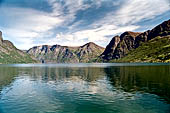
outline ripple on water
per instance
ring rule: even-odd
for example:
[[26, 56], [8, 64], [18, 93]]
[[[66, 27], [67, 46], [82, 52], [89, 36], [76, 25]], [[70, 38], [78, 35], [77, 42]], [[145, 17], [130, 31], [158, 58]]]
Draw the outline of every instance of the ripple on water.
[[[163, 77], [162, 74], [162, 70], [166, 69], [170, 69], [169, 66], [159, 68], [152, 66], [148, 68], [144, 66], [140, 67], [131, 67], [127, 66], [123, 67], [119, 67], [108, 65], [94, 67], [96, 66], [94, 64], [92, 69], [88, 63], [84, 67], [82, 63], [81, 66], [75, 68], [76, 65], [72, 66], [61, 66], [55, 67], [55, 65], [50, 66], [46, 65], [42, 66], [26, 66], [22, 67], [18, 66], [13, 68], [9, 68], [10, 73], [6, 73], [5, 77], [11, 75], [16, 69], [20, 71], [13, 73], [18, 76], [13, 77], [11, 82], [7, 85], [2, 87], [0, 102], [0, 112], [5, 113], [25, 113], [66, 113], [144, 113], [165, 113], [170, 111], [170, 106], [167, 102], [165, 97], [169, 90], [166, 90], [170, 87], [166, 87], [169, 82], [167, 79], [170, 74], [166, 70]], [[163, 91], [160, 94], [159, 91]]]

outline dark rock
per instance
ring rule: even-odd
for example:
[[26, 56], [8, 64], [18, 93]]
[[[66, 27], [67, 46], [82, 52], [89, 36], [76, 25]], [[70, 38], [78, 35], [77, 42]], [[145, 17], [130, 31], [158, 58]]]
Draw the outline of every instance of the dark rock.
[[120, 36], [116, 36], [114, 37], [106, 48], [104, 52], [101, 56], [102, 58], [106, 60], [117, 59], [122, 57], [127, 54], [130, 50], [134, 48], [135, 44], [135, 37], [139, 35], [141, 33], [129, 32], [125, 32], [119, 37]]
[[101, 57], [106, 60], [112, 59], [113, 54], [114, 56], [115, 50], [116, 49], [118, 44], [119, 44], [120, 40], [120, 37], [118, 36], [117, 36], [113, 37], [113, 38], [109, 44], [107, 46], [105, 50], [102, 54]]
[[0, 30], [0, 42], [1, 44], [3, 40], [2, 36], [2, 32]]

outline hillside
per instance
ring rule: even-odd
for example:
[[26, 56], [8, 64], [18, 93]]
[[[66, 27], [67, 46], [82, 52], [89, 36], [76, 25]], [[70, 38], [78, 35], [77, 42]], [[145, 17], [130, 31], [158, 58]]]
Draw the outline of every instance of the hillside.
[[83, 63], [90, 62], [94, 61], [97, 57], [101, 55], [101, 54], [104, 50], [105, 49], [99, 46], [94, 43], [90, 42], [82, 46], [76, 47], [63, 46], [57, 45], [50, 46], [48, 45], [36, 46], [28, 50], [27, 53], [28, 53], [34, 56], [40, 61], [43, 63]]
[[170, 62], [170, 36], [165, 36], [161, 37], [159, 36], [145, 43], [143, 43], [137, 48], [131, 51], [127, 54], [128, 55], [120, 59], [110, 61], [113, 62]]
[[[148, 47], [157, 48], [157, 47], [148, 42], [155, 38], [159, 36], [160, 37], [162, 37], [160, 40], [161, 42], [164, 37], [170, 35], [170, 20], [166, 21], [152, 29], [142, 33], [136, 32], [131, 32], [129, 31], [125, 32], [119, 36], [117, 36], [113, 37], [113, 38], [109, 44], [106, 48], [104, 52], [101, 54], [100, 58], [101, 61], [108, 62], [112, 60], [113, 61], [117, 61], [117, 59], [121, 59], [125, 57], [131, 53], [132, 55], [132, 52], [130, 52], [135, 50], [133, 49], [138, 49], [135, 51], [140, 51], [143, 47], [144, 43], [148, 43], [150, 46]], [[150, 51], [151, 50], [145, 50], [146, 53]], [[157, 45], [158, 47], [162, 46], [161, 47], [165, 45]], [[159, 39], [157, 43], [156, 41], [155, 44], [159, 43], [159, 41]], [[167, 43], [169, 39], [169, 38], [167, 39], [166, 37]], [[135, 52], [133, 56], [135, 56], [136, 53]], [[167, 52], [168, 54], [168, 51], [165, 51], [165, 53]], [[138, 56], [138, 57], [142, 57], [143, 56]], [[135, 58], [137, 57], [132, 57], [134, 58], [131, 59]], [[139, 49], [137, 48], [140, 47]], [[153, 53], [152, 55], [154, 55]], [[156, 53], [155, 55], [157, 55]]]
[[35, 63], [36, 61], [34, 58], [29, 55], [25, 53], [20, 50], [19, 50], [12, 44], [13, 43], [7, 40], [3, 40], [2, 36], [2, 32], [0, 30], [0, 64], [5, 64], [20, 63]]

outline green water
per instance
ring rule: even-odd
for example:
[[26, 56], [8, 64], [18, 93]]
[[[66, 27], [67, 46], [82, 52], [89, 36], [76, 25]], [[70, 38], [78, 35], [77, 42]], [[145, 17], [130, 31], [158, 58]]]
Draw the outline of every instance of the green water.
[[25, 65], [18, 64], [16, 65], [0, 65], [0, 113], [170, 113], [170, 64], [42, 64], [44, 65], [39, 64], [33, 65], [29, 64]]

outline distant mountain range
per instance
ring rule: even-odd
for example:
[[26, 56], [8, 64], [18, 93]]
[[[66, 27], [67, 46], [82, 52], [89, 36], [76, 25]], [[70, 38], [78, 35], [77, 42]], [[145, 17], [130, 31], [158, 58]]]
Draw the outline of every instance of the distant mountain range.
[[44, 63], [78, 63], [101, 62], [170, 62], [170, 20], [168, 20], [152, 29], [145, 32], [133, 32], [129, 31], [125, 32], [119, 36], [117, 36], [113, 37], [109, 44], [107, 45], [106, 49], [95, 44], [96, 43], [90, 42], [82, 46], [74, 47], [65, 46], [57, 45], [51, 45], [53, 46], [48, 45], [36, 46], [32, 48], [27, 51], [22, 51], [17, 49], [10, 41], [4, 40], [3, 40], [2, 36], [2, 32], [0, 32], [0, 63], [35, 63], [39, 62]]
[[96, 58], [102, 54], [104, 50], [104, 48], [99, 46], [92, 42], [90, 42], [82, 46], [76, 47], [63, 46], [57, 45], [50, 46], [48, 45], [36, 46], [28, 50], [27, 53], [34, 56], [40, 61], [43, 63], [83, 63], [81, 62], [85, 63], [92, 62], [96, 60]]

